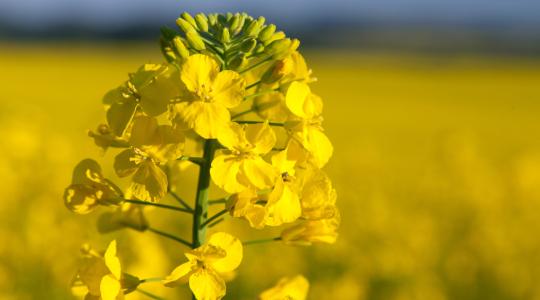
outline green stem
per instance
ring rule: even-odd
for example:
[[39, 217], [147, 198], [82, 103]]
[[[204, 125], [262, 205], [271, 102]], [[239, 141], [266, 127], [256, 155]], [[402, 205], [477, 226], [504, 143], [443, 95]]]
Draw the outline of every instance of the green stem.
[[147, 230], [154, 233], [159, 235], [170, 239], [181, 243], [189, 247], [191, 247], [191, 243], [181, 238], [177, 237], [173, 235], [156, 229], [149, 227]]
[[204, 162], [198, 166], [200, 167], [194, 213], [193, 217], [192, 238], [192, 248], [196, 248], [200, 246], [204, 243], [206, 236], [206, 226], [200, 226], [207, 221], [208, 207], [208, 198], [210, 182], [210, 169], [216, 146], [216, 140], [205, 140], [204, 147], [204, 155], [203, 153]]
[[272, 93], [277, 91], [279, 89], [266, 89], [268, 90], [263, 90], [259, 92], [245, 96], [244, 99], [244, 101], [254, 97], [256, 97], [267, 94]]
[[182, 156], [176, 160], [181, 161], [189, 161], [198, 165], [200, 165], [204, 163], [204, 158], [198, 157]]
[[208, 201], [209, 205], [222, 204], [228, 203], [227, 202], [227, 198], [223, 198], [219, 199], [211, 200]]
[[280, 241], [281, 239], [281, 237], [274, 237], [276, 238], [262, 239], [246, 241], [243, 242], [243, 245], [249, 245], [265, 243], [277, 241]]
[[[239, 120], [234, 122], [242, 124], [261, 124], [266, 122], [264, 121], [247, 121]], [[283, 127], [285, 125], [284, 123], [274, 122], [269, 122], [267, 123], [271, 126], [279, 126]]]
[[201, 224], [202, 229], [203, 228], [217, 219], [228, 212], [228, 209], [224, 209], [222, 210], [206, 220], [205, 222]]
[[262, 82], [262, 80], [258, 80], [260, 81], [257, 81], [247, 86], [246, 87], [245, 89], [247, 90], [257, 86]]
[[159, 282], [163, 280], [162, 278], [157, 278], [157, 277], [155, 278], [151, 278], [141, 279], [139, 283], [139, 284], [146, 283], [155, 282]]
[[244, 111], [236, 114], [231, 117], [231, 119], [234, 119], [239, 117], [250, 113], [254, 111], [253, 109], [249, 109], [249, 110]]
[[222, 217], [217, 220], [207, 225], [209, 229], [210, 228], [211, 228], [217, 225], [226, 219], [223, 217]]
[[129, 203], [140, 205], [152, 206], [167, 209], [184, 212], [189, 213], [193, 213], [193, 209], [184, 208], [176, 206], [169, 205], [144, 201], [131, 199], [125, 199], [122, 201]]
[[272, 57], [270, 56], [256, 63], [241, 71], [238, 73], [242, 74], [251, 70], [267, 62], [272, 60]]
[[193, 211], [193, 209], [177, 194], [175, 192], [169, 191], [169, 192], [173, 197], [177, 201], [183, 206], [191, 211]]

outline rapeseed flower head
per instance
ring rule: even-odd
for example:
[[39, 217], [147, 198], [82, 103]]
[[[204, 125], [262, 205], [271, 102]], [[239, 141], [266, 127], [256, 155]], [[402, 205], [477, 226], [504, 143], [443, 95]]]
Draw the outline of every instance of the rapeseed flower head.
[[211, 235], [207, 243], [185, 254], [188, 261], [174, 269], [172, 272], [163, 282], [165, 286], [172, 287], [188, 282], [191, 289], [197, 300], [213, 300], [220, 299], [226, 294], [226, 286], [223, 278], [224, 274], [232, 272], [240, 265], [243, 255], [242, 243], [236, 237], [224, 232], [218, 232]]

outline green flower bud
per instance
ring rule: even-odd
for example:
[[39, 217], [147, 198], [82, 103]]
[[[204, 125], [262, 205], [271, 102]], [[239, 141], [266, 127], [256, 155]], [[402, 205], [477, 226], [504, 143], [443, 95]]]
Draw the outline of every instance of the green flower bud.
[[200, 51], [206, 49], [205, 44], [200, 36], [197, 32], [197, 31], [193, 29], [187, 32], [186, 33], [186, 37], [189, 44], [189, 45], [195, 49]]
[[287, 38], [288, 39], [284, 39], [276, 40], [271, 43], [267, 46], [265, 48], [265, 52], [269, 55], [276, 59], [279, 59], [285, 56], [289, 53], [289, 48], [291, 45], [291, 40]]
[[258, 44], [254, 50], [254, 52], [258, 54], [264, 52], [265, 48], [266, 47], [262, 44]]
[[188, 22], [195, 28], [197, 28], [197, 25], [195, 20], [189, 13], [185, 12], [181, 14], [181, 17]]
[[230, 31], [234, 34], [237, 34], [241, 29], [243, 25], [244, 19], [243, 15], [237, 14], [231, 19]]
[[234, 56], [228, 65], [230, 69], [235, 70], [237, 70], [243, 67], [247, 63], [247, 59], [245, 53], [241, 52]]
[[227, 29], [226, 27], [222, 29], [221, 35], [220, 37], [222, 42], [225, 43], [230, 43], [231, 39], [230, 38], [230, 34], [228, 28]]
[[276, 82], [283, 78], [286, 75], [287, 71], [286, 65], [284, 61], [282, 60], [278, 60], [263, 74], [262, 78], [262, 82], [266, 83], [267, 84], [271, 84]]
[[257, 37], [261, 29], [261, 25], [256, 21], [252, 20], [246, 29], [246, 32], [247, 36], [253, 37]]
[[248, 39], [241, 44], [240, 49], [242, 51], [246, 53], [248, 53], [252, 52], [255, 47], [257, 43], [255, 40], [256, 39]]
[[206, 16], [204, 14], [200, 13], [195, 16], [195, 20], [199, 29], [204, 32], [207, 32], [208, 30], [208, 20]]
[[161, 38], [160, 41], [160, 48], [163, 55], [167, 61], [168, 62], [172, 62], [176, 60], [176, 56], [173, 50], [170, 46], [168, 41], [163, 38]]
[[260, 31], [259, 36], [258, 34], [258, 39], [263, 42], [271, 38], [274, 33], [276, 29], [276, 27], [274, 24], [270, 24]]
[[186, 33], [191, 30], [195, 30], [195, 29], [189, 22], [184, 19], [180, 18], [179, 17], [176, 21], [176, 23], [184, 33]]
[[262, 27], [264, 24], [266, 20], [265, 17], [261, 16], [257, 19], [257, 22], [261, 28], [262, 28]]
[[215, 26], [217, 24], [218, 20], [217, 14], [209, 14], [208, 17], [208, 21], [211, 26]]
[[182, 40], [179, 36], [176, 36], [173, 40], [173, 44], [175, 48], [176, 51], [175, 52], [181, 57], [185, 59], [185, 58], [189, 57], [190, 54], [189, 51], [186, 46]]

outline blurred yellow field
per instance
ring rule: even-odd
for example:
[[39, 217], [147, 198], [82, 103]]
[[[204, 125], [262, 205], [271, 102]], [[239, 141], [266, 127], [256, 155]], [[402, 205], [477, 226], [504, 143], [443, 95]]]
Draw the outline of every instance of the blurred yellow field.
[[[246, 262], [239, 269], [238, 278], [228, 285], [228, 299], [254, 299], [260, 291], [274, 284], [278, 277], [302, 273], [311, 281], [310, 299], [540, 299], [540, 121], [540, 61], [536, 59], [463, 56], [420, 56], [374, 55], [329, 51], [307, 51], [306, 57], [319, 81], [312, 87], [325, 101], [325, 127], [334, 144], [335, 153], [326, 170], [334, 182], [342, 215], [339, 241], [334, 246], [317, 246], [307, 249], [276, 244], [246, 248]], [[73, 166], [83, 158], [90, 157], [109, 163], [113, 155], [101, 153], [85, 133], [103, 121], [102, 96], [141, 64], [161, 61], [159, 49], [153, 45], [128, 44], [112, 45], [77, 45], [3, 44], [0, 48], [0, 137], [0, 178], [2, 182], [0, 192], [0, 299], [72, 299], [68, 284], [76, 271], [78, 248], [86, 241], [101, 249], [115, 236], [120, 242], [127, 270], [153, 277], [168, 273], [184, 255], [177, 245], [147, 233], [124, 231], [100, 237], [94, 227], [99, 213], [81, 217], [68, 212], [62, 201], [63, 190], [69, 182]], [[190, 232], [189, 224], [172, 213], [160, 219], [150, 211], [149, 221], [171, 231]], [[237, 219], [219, 225], [243, 237], [262, 237], [269, 234], [239, 227]], [[185, 287], [164, 292], [156, 282], [155, 291], [167, 299], [181, 295], [188, 300], [189, 290]], [[133, 293], [127, 299], [147, 299], [143, 294]], [[193, 188], [180, 192], [186, 198], [193, 197]], [[180, 179], [187, 187], [195, 183], [188, 177]], [[114, 173], [110, 167], [104, 170], [112, 178]]]

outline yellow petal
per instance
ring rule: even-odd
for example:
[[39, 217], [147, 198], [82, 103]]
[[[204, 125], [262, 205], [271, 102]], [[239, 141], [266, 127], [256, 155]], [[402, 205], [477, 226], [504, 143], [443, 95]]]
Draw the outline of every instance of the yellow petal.
[[332, 215], [335, 211], [336, 193], [329, 178], [322, 170], [316, 169], [309, 169], [301, 173], [302, 187], [301, 197], [302, 211], [302, 215], [308, 219], [319, 219], [332, 217]]
[[290, 185], [285, 183], [281, 180], [277, 180], [276, 184], [269, 196], [266, 208], [267, 209], [266, 224], [272, 226], [278, 226], [286, 223], [290, 223], [298, 219], [302, 213], [302, 209], [298, 194], [294, 191]]
[[253, 108], [257, 113], [260, 117], [266, 120], [271, 120], [279, 122], [285, 121], [290, 114], [290, 113], [285, 104], [285, 96], [280, 92], [276, 92], [270, 93], [266, 93], [262, 95], [255, 98], [253, 104]]
[[151, 161], [150, 160], [146, 160], [140, 164], [140, 165], [133, 177], [132, 182], [126, 193], [126, 197], [139, 199], [144, 201], [157, 202], [166, 195], [168, 182], [166, 175], [161, 168]]
[[180, 93], [178, 82], [178, 70], [174, 67], [166, 67], [154, 76], [148, 83], [143, 86], [138, 88], [138, 90], [140, 97], [140, 104], [142, 109], [150, 116], [157, 116], [167, 111], [168, 105], [173, 98], [177, 97]]
[[64, 202], [67, 208], [74, 212], [78, 214], [87, 214], [91, 212], [95, 207], [99, 205], [97, 195], [97, 191], [94, 186], [83, 184], [72, 184], [65, 189], [63, 199], [64, 197]]
[[103, 258], [99, 256], [89, 256], [83, 258], [82, 264], [78, 271], [78, 277], [83, 284], [87, 287], [89, 293], [95, 296], [100, 296], [100, 285], [101, 279], [105, 276], [110, 273], [107, 267], [104, 262]]
[[213, 101], [218, 102], [225, 106], [227, 108], [233, 108], [239, 105], [243, 100], [244, 95], [245, 91], [245, 81], [241, 76], [241, 75], [233, 71], [226, 70], [221, 72], [216, 76], [215, 80], [212, 85], [213, 93], [212, 95]]
[[246, 129], [246, 137], [249, 142], [254, 146], [253, 153], [260, 154], [265, 154], [271, 151], [274, 146], [276, 142], [276, 137], [275, 133], [269, 124], [266, 122], [261, 124], [248, 125]]
[[134, 115], [136, 110], [137, 104], [136, 100], [132, 98], [128, 98], [121, 102], [113, 102], [107, 111], [106, 116], [107, 121], [111, 129], [112, 129], [116, 136], [123, 136], [125, 131], [132, 119]]
[[305, 104], [308, 99], [309, 95], [311, 94], [311, 90], [307, 84], [294, 81], [289, 87], [286, 94], [286, 105], [293, 114], [301, 118], [308, 118], [304, 109]]
[[135, 118], [133, 122], [133, 126], [131, 130], [131, 135], [129, 141], [132, 146], [139, 147], [143, 145], [148, 145], [154, 143], [154, 137], [156, 133], [158, 126], [158, 122], [156, 118], [151, 117], [143, 115], [140, 115]]
[[222, 146], [230, 150], [234, 150], [237, 148], [241, 147], [241, 143], [243, 142], [244, 128], [243, 126], [239, 124], [234, 122], [230, 122], [227, 126], [223, 127], [220, 131], [218, 135], [218, 140]]
[[242, 244], [239, 239], [227, 233], [223, 232], [218, 232], [211, 235], [208, 241], [208, 244], [222, 249], [226, 252], [226, 256], [222, 258], [217, 259], [211, 262], [212, 267], [218, 272], [223, 273], [232, 271], [237, 268], [240, 264], [242, 260], [243, 254], [243, 249]]
[[97, 182], [101, 182], [103, 178], [102, 173], [101, 167], [95, 160], [91, 159], [84, 159], [75, 166], [72, 176], [72, 184], [91, 184]]
[[201, 87], [204, 85], [210, 87], [212, 82], [219, 72], [219, 66], [216, 61], [212, 58], [206, 55], [199, 54], [195, 54], [187, 58], [182, 66], [181, 75], [181, 80], [190, 91], [194, 93]]
[[139, 155], [137, 155], [133, 149], [126, 149], [118, 154], [115, 158], [114, 163], [114, 167], [116, 174], [120, 177], [124, 177], [128, 176], [132, 174], [137, 170], [140, 163], [142, 159]]
[[217, 186], [229, 193], [237, 193], [245, 190], [247, 186], [239, 182], [238, 175], [240, 171], [240, 167], [241, 163], [234, 155], [224, 154], [226, 153], [222, 150], [217, 151], [211, 167], [210, 173], [213, 181]]
[[119, 258], [116, 255], [117, 249], [116, 240], [113, 240], [109, 245], [104, 255], [105, 264], [116, 279], [120, 279], [121, 275], [121, 267]]
[[197, 101], [193, 101], [195, 102], [183, 103], [176, 105], [176, 109], [178, 113], [179, 118], [184, 122], [198, 134], [205, 139], [217, 138], [221, 128], [226, 127], [230, 120], [230, 113], [225, 106], [219, 103]]
[[107, 275], [102, 278], [100, 285], [101, 299], [104, 300], [117, 300], [120, 293], [122, 293], [121, 290], [121, 286], [119, 281], [115, 278], [113, 276]]
[[272, 186], [275, 180], [276, 172], [274, 168], [260, 157], [258, 156], [251, 158], [242, 160], [241, 166], [240, 167], [239, 180], [243, 185], [248, 186], [252, 186], [258, 189], [264, 189], [268, 188]]
[[322, 168], [329, 160], [333, 153], [333, 147], [330, 141], [326, 135], [320, 130], [315, 128], [311, 128], [308, 132], [308, 143], [307, 150], [312, 154], [314, 163], [318, 168]]
[[287, 173], [287, 175], [294, 176], [295, 174], [295, 170], [294, 168], [296, 164], [296, 160], [291, 160], [289, 159], [287, 154], [287, 150], [284, 150], [279, 152], [272, 156], [272, 166], [274, 166], [279, 173], [282, 174]]
[[309, 288], [309, 283], [306, 278], [301, 275], [298, 275], [294, 277], [289, 277], [283, 278], [273, 287], [265, 291], [259, 295], [259, 300], [285, 300], [283, 299], [292, 300], [306, 300]]
[[162, 282], [165, 286], [170, 287], [172, 287], [187, 283], [192, 272], [195, 269], [196, 265], [191, 262], [186, 262], [175, 268]]
[[192, 274], [189, 279], [189, 284], [190, 288], [195, 296], [196, 300], [217, 300], [222, 299], [226, 292], [226, 286], [224, 280], [214, 271], [210, 269], [203, 269], [201, 268]]

